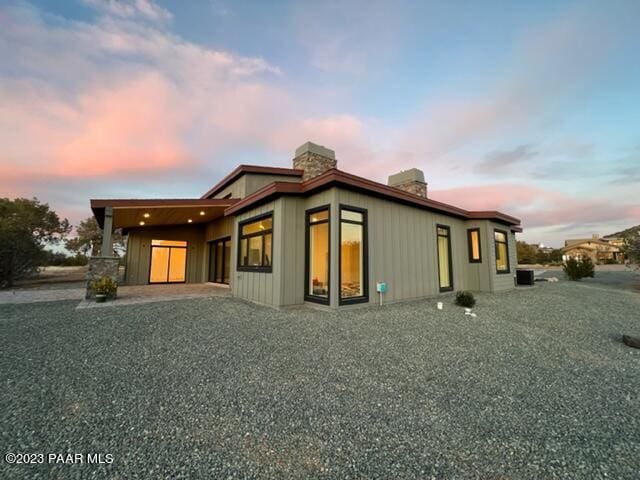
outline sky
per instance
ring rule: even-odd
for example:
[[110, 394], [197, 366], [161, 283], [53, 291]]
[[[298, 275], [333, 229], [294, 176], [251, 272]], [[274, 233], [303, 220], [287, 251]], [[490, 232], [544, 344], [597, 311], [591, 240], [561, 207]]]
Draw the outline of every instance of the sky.
[[414, 166], [424, 171], [431, 198], [473, 210], [498, 210], [521, 219], [524, 229], [521, 240], [561, 247], [565, 239], [611, 233], [640, 223], [640, 10], [639, 1], [441, 1], [373, 1], [273, 2], [125, 0], [0, 1], [0, 197], [37, 197], [75, 224], [90, 215], [89, 198], [197, 198], [240, 163], [290, 167], [295, 148], [308, 140], [336, 150], [339, 169], [385, 183], [388, 175]]

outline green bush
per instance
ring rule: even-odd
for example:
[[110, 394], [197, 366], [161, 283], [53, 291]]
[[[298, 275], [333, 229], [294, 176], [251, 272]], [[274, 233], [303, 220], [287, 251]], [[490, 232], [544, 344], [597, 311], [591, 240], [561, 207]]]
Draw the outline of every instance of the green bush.
[[467, 291], [461, 291], [456, 294], [456, 299], [455, 301], [457, 305], [469, 308], [472, 308], [476, 303], [474, 296], [471, 292]]
[[573, 281], [579, 281], [583, 278], [588, 277], [594, 278], [595, 269], [592, 260], [586, 256], [580, 260], [572, 258], [568, 259], [563, 266], [564, 272], [569, 279]]
[[95, 295], [105, 295], [108, 297], [112, 297], [116, 295], [117, 289], [117, 283], [109, 277], [102, 277], [91, 282], [91, 288]]

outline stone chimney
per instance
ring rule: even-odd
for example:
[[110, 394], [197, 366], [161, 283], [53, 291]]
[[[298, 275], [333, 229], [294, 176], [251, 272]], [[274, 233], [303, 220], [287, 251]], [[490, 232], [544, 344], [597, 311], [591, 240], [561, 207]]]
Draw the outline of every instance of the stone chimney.
[[296, 149], [293, 161], [293, 168], [303, 170], [302, 180], [304, 181], [322, 174], [328, 170], [336, 167], [337, 163], [334, 151], [323, 146], [318, 145], [311, 142], [307, 142]]
[[388, 177], [388, 185], [395, 188], [426, 198], [427, 198], [427, 184], [424, 179], [424, 173], [420, 170], [416, 168], [414, 168], [397, 173]]

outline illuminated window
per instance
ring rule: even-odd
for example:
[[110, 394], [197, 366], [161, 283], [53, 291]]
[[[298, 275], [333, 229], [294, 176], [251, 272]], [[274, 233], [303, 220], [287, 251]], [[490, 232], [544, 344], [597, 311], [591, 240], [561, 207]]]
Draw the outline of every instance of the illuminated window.
[[494, 231], [495, 242], [495, 246], [496, 268], [497, 273], [510, 273], [508, 245], [508, 237], [506, 232], [498, 230]]
[[437, 245], [438, 261], [439, 287], [440, 291], [448, 291], [453, 289], [452, 274], [451, 243], [450, 229], [448, 226], [438, 225], [437, 228]]
[[305, 292], [308, 300], [324, 303], [329, 303], [329, 265], [330, 251], [329, 247], [330, 243], [329, 236], [330, 229], [329, 222], [329, 207], [321, 207], [323, 208], [308, 211], [306, 215], [307, 221], [307, 229], [306, 288]]
[[481, 261], [480, 230], [477, 228], [467, 230], [468, 237], [469, 259], [469, 263], [480, 263]]
[[273, 220], [272, 213], [247, 220], [241, 223], [239, 227], [239, 244], [238, 269], [245, 271], [254, 271], [271, 272], [272, 268], [272, 242]]
[[349, 207], [341, 207], [340, 214], [340, 303], [355, 303], [368, 301], [367, 268], [367, 241], [366, 237], [367, 221], [366, 210]]
[[180, 283], [185, 282], [186, 274], [187, 241], [163, 240], [151, 240], [151, 261], [150, 268], [149, 283]]

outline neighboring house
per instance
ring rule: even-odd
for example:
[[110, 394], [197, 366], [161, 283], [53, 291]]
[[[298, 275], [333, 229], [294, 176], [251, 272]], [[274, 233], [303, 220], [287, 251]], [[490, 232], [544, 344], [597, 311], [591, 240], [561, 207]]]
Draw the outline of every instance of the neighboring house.
[[565, 246], [562, 250], [564, 260], [571, 258], [580, 259], [588, 256], [594, 263], [623, 263], [624, 259], [624, 255], [621, 247], [624, 242], [620, 243], [615, 239], [601, 239], [596, 233], [589, 239], [574, 239], [565, 241]]
[[513, 288], [516, 259], [515, 232], [522, 232], [519, 219], [494, 211], [469, 211], [429, 199], [423, 172], [413, 169], [389, 176], [389, 186], [338, 170], [334, 151], [308, 142], [297, 149], [292, 169], [241, 165], [199, 198], [172, 200], [91, 200], [91, 206], [98, 223], [105, 228], [105, 243], [113, 228], [122, 228], [128, 235], [125, 282], [129, 284], [214, 282], [229, 284], [233, 295], [252, 301], [277, 307], [313, 302], [332, 306], [378, 302], [377, 282], [387, 282], [384, 302], [422, 297], [455, 290], [495, 291]]

